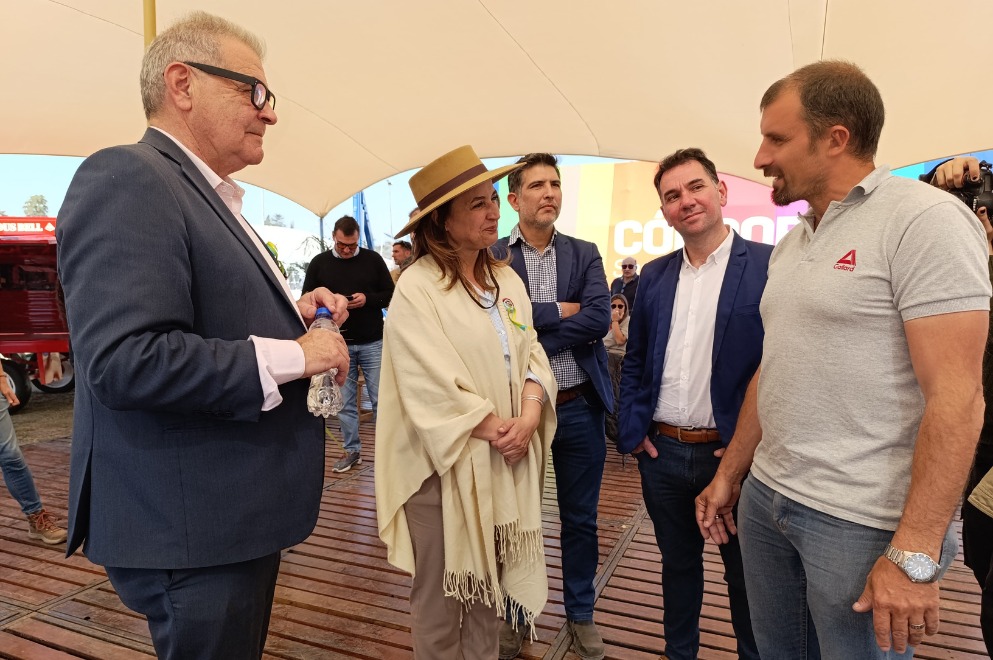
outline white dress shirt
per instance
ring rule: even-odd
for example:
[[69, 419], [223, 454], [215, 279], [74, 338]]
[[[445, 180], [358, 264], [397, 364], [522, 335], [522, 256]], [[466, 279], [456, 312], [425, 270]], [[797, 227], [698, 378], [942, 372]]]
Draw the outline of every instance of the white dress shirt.
[[730, 230], [727, 237], [699, 268], [693, 267], [684, 254], [678, 281], [665, 356], [661, 386], [653, 419], [673, 426], [707, 428], [716, 428], [710, 392], [712, 361], [717, 305], [727, 266], [734, 233]]
[[[302, 347], [295, 340], [282, 340], [251, 335], [247, 338], [253, 343], [258, 364], [259, 377], [264, 396], [262, 411], [272, 410], [283, 401], [278, 389], [279, 385], [302, 377], [305, 369], [305, 358]], [[245, 234], [252, 242], [270, 268], [301, 321], [301, 335], [306, 327], [293, 298], [286, 279], [279, 270], [270, 252], [241, 214], [242, 201], [245, 191], [230, 178], [222, 178], [197, 156], [168, 132], [152, 126], [172, 140], [190, 159], [239, 222]]]

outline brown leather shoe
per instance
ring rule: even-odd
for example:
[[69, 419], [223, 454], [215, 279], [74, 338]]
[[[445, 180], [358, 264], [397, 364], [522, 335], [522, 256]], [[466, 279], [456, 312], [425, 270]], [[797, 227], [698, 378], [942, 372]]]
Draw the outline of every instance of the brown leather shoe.
[[567, 626], [573, 637], [572, 650], [584, 660], [602, 660], [605, 656], [605, 648], [601, 637], [593, 621], [583, 622], [576, 622], [568, 621]]
[[34, 514], [30, 514], [26, 516], [29, 523], [28, 537], [32, 539], [37, 539], [51, 545], [63, 543], [67, 537], [67, 531], [61, 528], [56, 525], [54, 519], [45, 509], [41, 509], [40, 511]]
[[508, 622], [502, 621], [499, 637], [499, 660], [512, 660], [518, 657], [523, 644], [523, 641], [527, 633], [527, 627], [523, 624], [519, 624], [516, 630]]

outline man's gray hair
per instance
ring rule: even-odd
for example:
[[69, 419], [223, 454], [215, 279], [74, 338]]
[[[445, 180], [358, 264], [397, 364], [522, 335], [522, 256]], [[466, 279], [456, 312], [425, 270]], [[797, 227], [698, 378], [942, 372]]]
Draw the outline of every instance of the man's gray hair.
[[266, 45], [260, 38], [241, 27], [225, 19], [198, 10], [185, 16], [156, 37], [149, 46], [143, 58], [140, 75], [140, 88], [145, 117], [150, 118], [161, 108], [165, 95], [164, 71], [171, 62], [193, 61], [216, 66], [224, 65], [220, 60], [220, 40], [227, 37], [240, 41], [254, 51], [260, 60], [264, 59]]

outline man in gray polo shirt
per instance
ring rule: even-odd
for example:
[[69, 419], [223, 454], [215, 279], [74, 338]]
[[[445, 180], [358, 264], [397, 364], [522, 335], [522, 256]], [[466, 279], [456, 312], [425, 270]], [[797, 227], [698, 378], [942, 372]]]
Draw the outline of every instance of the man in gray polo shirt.
[[922, 183], [894, 177], [873, 161], [883, 122], [883, 104], [877, 88], [856, 65], [825, 60], [802, 68], [772, 85], [762, 98], [761, 143], [754, 165], [773, 179], [773, 199], [779, 206], [806, 199], [811, 208], [774, 251], [761, 307], [765, 336], [762, 366], [749, 388], [732, 441], [712, 484], [696, 499], [700, 531], [719, 542], [737, 530], [729, 512], [749, 466], [752, 476], [741, 486], [738, 523], [753, 627], [762, 659], [912, 657], [914, 645], [938, 630], [938, 579], [955, 554], [955, 539], [947, 532], [968, 471], [982, 421], [981, 361], [987, 331], [990, 292], [984, 232], [977, 219], [956, 199]]

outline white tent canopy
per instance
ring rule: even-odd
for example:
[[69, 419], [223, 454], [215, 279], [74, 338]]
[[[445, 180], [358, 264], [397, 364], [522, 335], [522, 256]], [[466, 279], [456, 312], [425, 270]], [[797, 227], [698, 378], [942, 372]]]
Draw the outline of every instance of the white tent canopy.
[[[993, 3], [977, 0], [943, 3], [921, 0], [614, 0], [285, 0], [157, 0], [157, 18], [160, 31], [189, 10], [202, 9], [229, 18], [263, 37], [269, 46], [265, 72], [277, 98], [278, 124], [267, 133], [265, 163], [239, 173], [239, 178], [288, 197], [320, 215], [355, 192], [390, 175], [422, 165], [449, 149], [469, 142], [483, 156], [507, 156], [534, 151], [652, 160], [684, 146], [702, 146], [725, 173], [762, 180], [751, 164], [758, 143], [759, 99], [769, 84], [799, 66], [821, 59], [844, 58], [860, 64], [880, 88], [888, 111], [877, 161], [896, 167], [946, 155], [991, 147], [993, 92], [985, 60]], [[134, 0], [0, 0], [0, 51], [3, 55], [0, 153], [85, 156], [102, 147], [136, 141], [145, 127], [136, 81], [144, 45], [142, 4]]]

